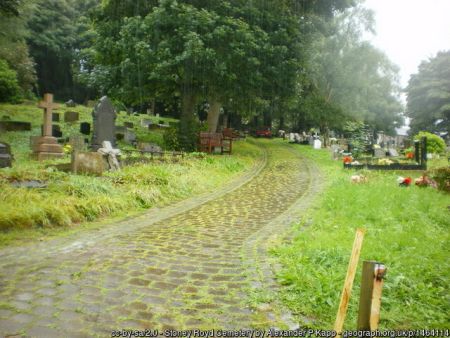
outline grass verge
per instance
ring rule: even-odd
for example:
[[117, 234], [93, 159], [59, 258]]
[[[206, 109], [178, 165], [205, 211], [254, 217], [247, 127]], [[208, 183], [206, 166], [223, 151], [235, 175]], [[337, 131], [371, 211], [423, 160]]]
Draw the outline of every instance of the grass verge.
[[450, 277], [449, 254], [450, 196], [433, 189], [412, 186], [407, 188], [399, 187], [396, 182], [397, 175], [407, 175], [417, 179], [421, 172], [383, 172], [365, 171], [368, 181], [364, 184], [352, 184], [349, 177], [356, 172], [342, 169], [342, 163], [332, 161], [328, 151], [316, 151], [308, 147], [298, 146], [299, 151], [306, 157], [313, 160], [322, 171], [327, 182], [324, 190], [317, 198], [314, 205], [294, 228], [292, 240], [273, 249], [272, 253], [282, 265], [277, 277], [284, 286], [279, 294], [282, 300], [293, 312], [301, 323], [320, 328], [332, 328], [335, 318], [356, 228], [362, 227], [367, 229], [346, 322], [346, 329], [356, 328], [362, 260], [375, 260], [383, 262], [388, 268], [383, 292], [380, 329], [418, 328], [449, 328], [450, 299], [448, 289]]

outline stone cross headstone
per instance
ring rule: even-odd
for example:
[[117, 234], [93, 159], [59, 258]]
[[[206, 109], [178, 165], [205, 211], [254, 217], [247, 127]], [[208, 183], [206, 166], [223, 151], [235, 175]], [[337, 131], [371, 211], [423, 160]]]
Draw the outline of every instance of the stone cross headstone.
[[32, 157], [38, 160], [52, 159], [53, 158], [63, 157], [64, 155], [62, 147], [57, 143], [57, 139], [52, 136], [52, 110], [57, 109], [58, 105], [53, 102], [53, 94], [45, 93], [43, 101], [39, 102], [38, 107], [44, 109], [44, 123], [42, 132], [43, 136], [35, 139], [35, 142], [32, 147], [33, 152]]
[[44, 109], [44, 120], [43, 135], [41, 136], [52, 136], [52, 110], [55, 110], [59, 108], [58, 104], [53, 103], [53, 94], [46, 93], [45, 95], [44, 93], [44, 100], [39, 102], [38, 107]]
[[116, 112], [112, 103], [108, 97], [104, 95], [95, 107], [92, 113], [93, 119], [93, 128], [92, 145], [92, 149], [95, 151], [102, 147], [103, 141], [110, 141], [113, 147], [115, 145], [115, 128]]

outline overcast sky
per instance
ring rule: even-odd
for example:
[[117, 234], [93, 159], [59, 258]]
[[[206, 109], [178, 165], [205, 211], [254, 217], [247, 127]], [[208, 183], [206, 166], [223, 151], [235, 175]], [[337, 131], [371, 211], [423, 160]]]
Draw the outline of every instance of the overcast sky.
[[375, 11], [376, 27], [377, 34], [372, 40], [373, 44], [385, 52], [392, 61], [400, 67], [401, 82], [402, 86], [406, 86], [408, 82], [410, 74], [417, 72], [418, 66], [422, 60], [435, 56], [438, 51], [443, 50], [450, 50], [450, 0], [366, 0], [365, 6]]

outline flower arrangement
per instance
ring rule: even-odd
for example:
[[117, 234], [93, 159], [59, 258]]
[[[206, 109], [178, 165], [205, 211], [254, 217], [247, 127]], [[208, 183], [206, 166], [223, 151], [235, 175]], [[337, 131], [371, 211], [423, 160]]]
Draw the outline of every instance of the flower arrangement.
[[399, 176], [397, 180], [397, 181], [400, 187], [401, 186], [407, 187], [410, 186], [411, 182], [412, 182], [412, 178], [410, 177], [406, 177], [406, 178]]
[[350, 156], [347, 156], [343, 157], [343, 163], [346, 164], [351, 164], [353, 160], [354, 159]]
[[389, 159], [385, 158], [381, 158], [383, 159], [379, 159], [378, 162], [379, 165], [390, 165], [394, 163], [394, 162]]
[[406, 154], [406, 158], [409, 159], [414, 159], [414, 152], [407, 152]]
[[66, 144], [65, 146], [64, 144], [63, 150], [65, 154], [69, 154], [72, 153], [72, 149], [73, 150], [71, 145], [70, 144]]

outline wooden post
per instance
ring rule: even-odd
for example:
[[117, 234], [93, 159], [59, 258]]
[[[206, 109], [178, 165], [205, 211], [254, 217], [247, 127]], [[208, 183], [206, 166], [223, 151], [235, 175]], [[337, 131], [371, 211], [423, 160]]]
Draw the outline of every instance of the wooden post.
[[357, 328], [358, 330], [371, 331], [375, 331], [378, 327], [379, 320], [380, 316], [381, 300], [383, 281], [384, 276], [386, 272], [386, 267], [381, 263], [370, 261], [363, 261], [363, 267], [360, 298]]
[[342, 292], [339, 306], [335, 323], [334, 330], [340, 338], [342, 332], [343, 326], [345, 319], [350, 298], [354, 279], [360, 254], [365, 231], [364, 229], [357, 229], [353, 245], [352, 253], [350, 259], [348, 267], [347, 273]]

